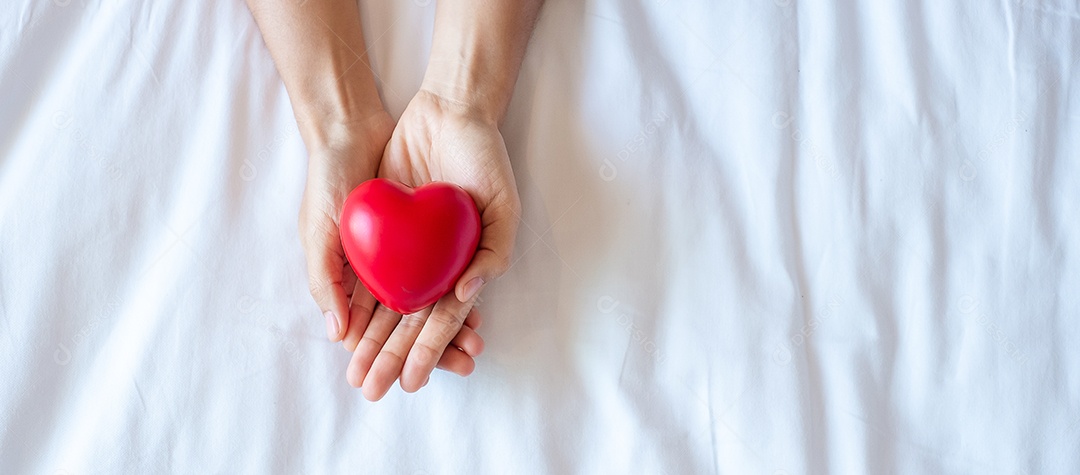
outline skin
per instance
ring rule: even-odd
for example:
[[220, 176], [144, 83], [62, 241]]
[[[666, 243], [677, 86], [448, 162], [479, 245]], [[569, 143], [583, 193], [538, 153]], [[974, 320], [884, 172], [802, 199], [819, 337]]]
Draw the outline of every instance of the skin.
[[[311, 294], [325, 315], [328, 339], [341, 342], [353, 354], [345, 378], [371, 401], [380, 400], [396, 380], [407, 393], [423, 387], [436, 367], [464, 376], [471, 373], [485, 344], [477, 332], [483, 320], [474, 305], [481, 289], [508, 270], [520, 214], [520, 203], [509, 158], [498, 125], [504, 117], [542, 0], [442, 0], [437, 6], [432, 50], [422, 85], [396, 124], [383, 107], [367, 57], [357, 4], [352, 0], [247, 0], [288, 92], [309, 157], [308, 172], [298, 227], [307, 262]], [[341, 205], [354, 186], [377, 175], [415, 186], [432, 181], [448, 181], [462, 186], [476, 202], [483, 226], [478, 252], [452, 290], [431, 307], [410, 315], [400, 315], [378, 304], [358, 280], [346, 261], [338, 233]]]

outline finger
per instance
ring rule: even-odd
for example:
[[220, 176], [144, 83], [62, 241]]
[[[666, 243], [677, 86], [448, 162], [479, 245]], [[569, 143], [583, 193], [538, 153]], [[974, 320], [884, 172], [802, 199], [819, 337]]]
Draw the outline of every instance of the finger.
[[474, 330], [478, 330], [482, 324], [483, 320], [479, 310], [474, 306], [470, 311], [464, 322], [464, 326], [466, 326]]
[[485, 209], [482, 216], [483, 226], [477, 251], [469, 265], [458, 280], [455, 289], [456, 298], [462, 302], [471, 302], [485, 285], [509, 270], [516, 233], [518, 227], [520, 206], [517, 196], [513, 195], [492, 203]]
[[473, 358], [477, 357], [483, 352], [484, 346], [484, 341], [480, 335], [473, 329], [463, 325], [450, 344], [450, 348], [460, 349]]
[[[431, 313], [431, 309], [425, 309], [418, 312], [403, 316], [375, 359], [363, 383], [363, 393], [368, 400], [375, 401], [381, 399], [401, 374], [407, 356]], [[414, 387], [411, 392], [419, 388], [419, 384]], [[433, 362], [438, 361], [437, 356]]]
[[454, 373], [463, 377], [468, 376], [475, 368], [475, 363], [474, 359], [460, 349], [454, 348], [450, 348], [445, 351], [439, 361], [437, 368]]
[[347, 261], [343, 264], [342, 276], [343, 274], [342, 283], [342, 287], [346, 292], [346, 296], [352, 303], [352, 298], [355, 293], [356, 287], [358, 280], [353, 270]]
[[435, 305], [425, 324], [409, 350], [400, 375], [402, 388], [408, 392], [415, 391], [421, 387], [437, 364], [447, 346], [458, 333], [472, 305], [460, 302], [451, 292], [441, 298]]
[[377, 305], [362, 338], [358, 342], [346, 372], [346, 378], [353, 387], [361, 387], [367, 376], [373, 362], [400, 319], [400, 315], [381, 305]]
[[[467, 376], [472, 370], [472, 357], [459, 348], [460, 344], [459, 339], [467, 328], [475, 331], [482, 323], [482, 318], [479, 311], [474, 307], [469, 313], [461, 330], [452, 342], [445, 350], [436, 368], [453, 372], [462, 376]], [[468, 357], [469, 361], [462, 364], [460, 356]], [[482, 344], [479, 352], [483, 351]], [[467, 372], [464, 368], [468, 367]]]
[[[341, 337], [345, 324], [345, 318], [348, 314], [348, 300], [342, 284], [344, 260], [342, 256], [343, 252], [338, 241], [336, 248], [331, 244], [314, 244], [305, 250], [308, 267], [310, 293], [320, 308], [326, 321], [327, 335], [330, 341], [338, 341]], [[334, 241], [338, 240], [335, 233]]]
[[358, 279], [354, 285], [349, 313], [349, 322], [346, 331], [342, 340], [344, 348], [349, 352], [353, 352], [356, 348], [358, 343], [364, 334], [372, 317], [377, 301]]

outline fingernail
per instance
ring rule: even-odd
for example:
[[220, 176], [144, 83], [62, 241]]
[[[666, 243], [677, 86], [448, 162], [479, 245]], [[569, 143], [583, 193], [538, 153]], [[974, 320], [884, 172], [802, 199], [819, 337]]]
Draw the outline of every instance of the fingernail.
[[476, 277], [465, 284], [464, 291], [465, 297], [464, 302], [468, 302], [472, 300], [480, 290], [484, 283], [484, 279], [480, 277]]
[[426, 387], [426, 386], [430, 380], [430, 374], [425, 380], [421, 387]]
[[327, 331], [327, 336], [331, 341], [335, 341], [338, 335], [340, 330], [340, 326], [336, 317], [331, 311], [326, 311], [324, 315], [326, 319]]

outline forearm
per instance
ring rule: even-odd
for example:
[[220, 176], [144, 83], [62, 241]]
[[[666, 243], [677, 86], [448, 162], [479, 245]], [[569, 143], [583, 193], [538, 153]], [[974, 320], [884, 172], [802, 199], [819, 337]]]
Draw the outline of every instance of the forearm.
[[360, 16], [356, 0], [246, 0], [287, 89], [302, 136], [309, 149], [324, 147], [334, 140], [334, 135], [351, 125], [363, 122], [383, 109], [369, 64], [360, 22]]
[[494, 123], [501, 121], [511, 98], [523, 57], [543, 0], [458, 0], [438, 2], [437, 7], [432, 51], [422, 89], [465, 108], [469, 113]]

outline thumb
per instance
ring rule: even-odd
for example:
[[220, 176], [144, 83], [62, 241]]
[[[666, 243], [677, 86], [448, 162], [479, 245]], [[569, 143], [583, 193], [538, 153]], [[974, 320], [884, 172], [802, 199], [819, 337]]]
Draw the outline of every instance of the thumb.
[[469, 265], [458, 280], [455, 289], [455, 295], [460, 302], [471, 302], [484, 286], [505, 273], [509, 268], [519, 220], [517, 210], [519, 206], [515, 197], [512, 202], [496, 207], [488, 207], [482, 217], [483, 226], [477, 251]]
[[344, 262], [344, 258], [328, 246], [315, 246], [315, 248], [306, 252], [309, 278], [309, 289], [312, 296], [321, 310], [326, 321], [328, 339], [332, 342], [340, 341], [346, 330], [348, 314], [348, 301], [342, 281]]

